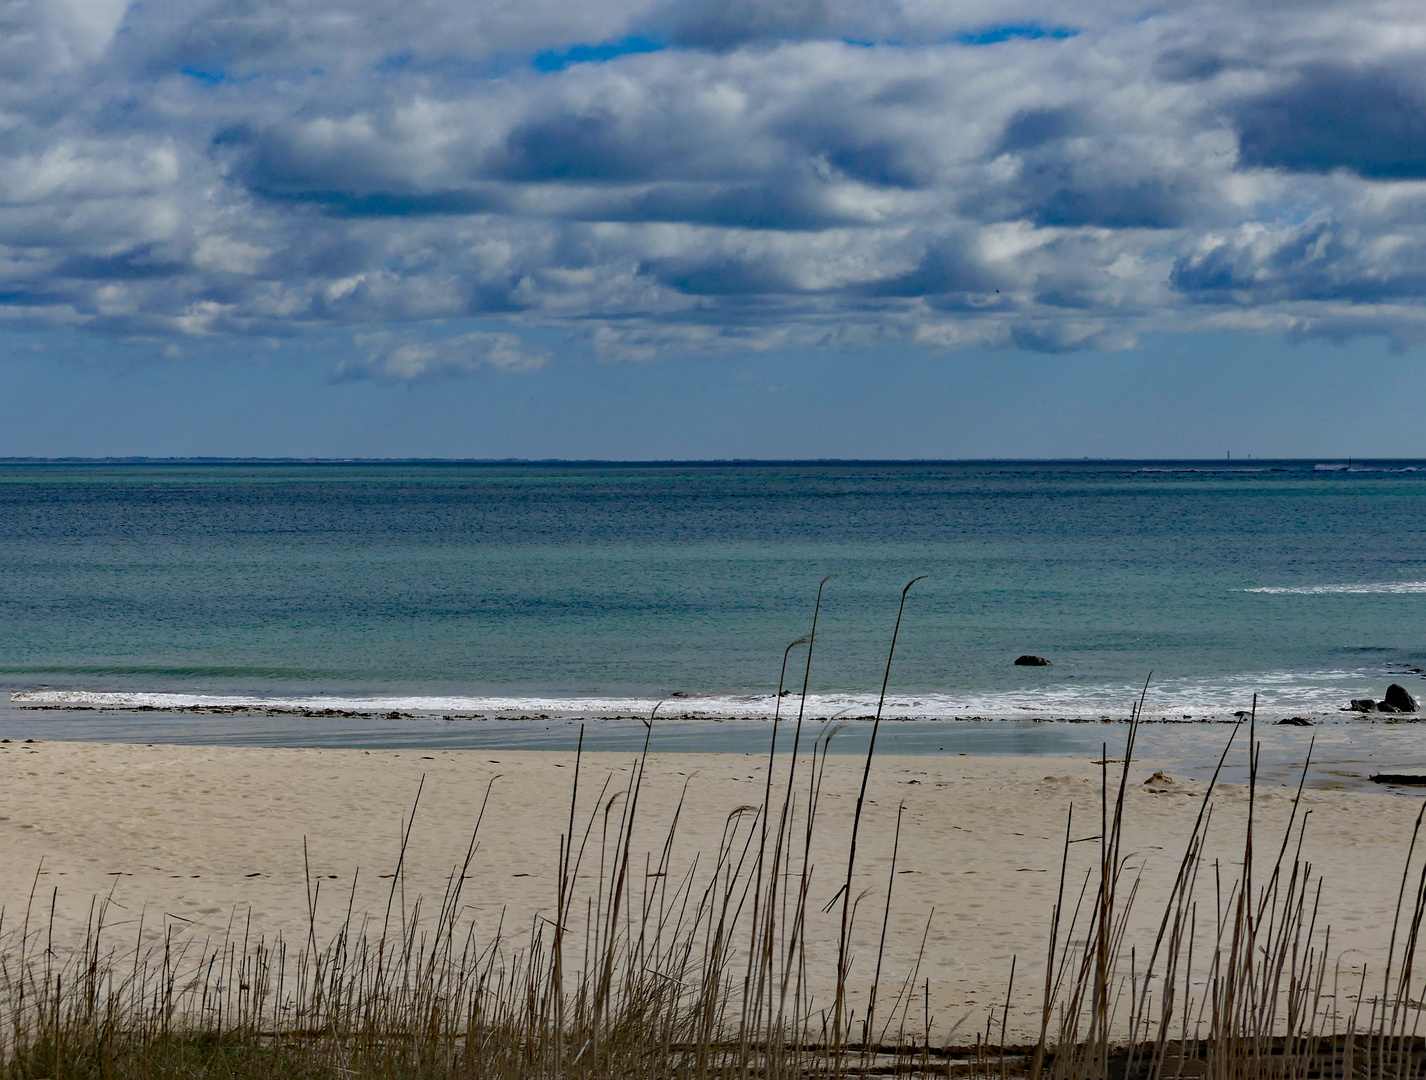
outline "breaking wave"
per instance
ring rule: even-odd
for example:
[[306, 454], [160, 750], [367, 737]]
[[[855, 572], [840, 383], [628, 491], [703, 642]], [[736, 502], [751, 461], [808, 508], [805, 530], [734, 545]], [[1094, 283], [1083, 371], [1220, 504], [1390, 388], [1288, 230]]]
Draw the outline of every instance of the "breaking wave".
[[1277, 595], [1324, 595], [1335, 594], [1364, 595], [1373, 594], [1392, 595], [1426, 593], [1426, 581], [1406, 581], [1402, 582], [1350, 583], [1283, 587], [1259, 587], [1242, 590], [1249, 593]]
[[[679, 694], [663, 698], [632, 696], [568, 696], [276, 695], [36, 690], [11, 693], [11, 706], [20, 709], [245, 713], [470, 719], [521, 718], [627, 718], [657, 716], [669, 719], [769, 720], [779, 709], [774, 694]], [[1150, 685], [1145, 714], [1155, 719], [1181, 720], [1225, 717], [1249, 707], [1256, 692], [1260, 711], [1292, 711], [1321, 714], [1334, 713], [1352, 697], [1369, 691], [1371, 684], [1359, 670], [1311, 673], [1259, 673], [1228, 678], [1167, 680]], [[1091, 719], [1127, 717], [1143, 686], [1046, 684], [1032, 689], [901, 694], [888, 697], [883, 715], [892, 720], [943, 719]], [[876, 693], [824, 692], [809, 695], [805, 715], [816, 720], [868, 718], [876, 713]], [[800, 703], [796, 694], [782, 700], [781, 716], [795, 717]]]

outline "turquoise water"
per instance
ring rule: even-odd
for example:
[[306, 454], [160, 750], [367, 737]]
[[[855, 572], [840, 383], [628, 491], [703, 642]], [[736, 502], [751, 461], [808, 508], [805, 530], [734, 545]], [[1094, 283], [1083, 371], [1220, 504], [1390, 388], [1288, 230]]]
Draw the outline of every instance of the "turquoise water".
[[[1426, 646], [1426, 463], [1244, 462], [912, 463], [735, 465], [0, 463], [0, 687], [96, 708], [228, 705], [290, 712], [326, 708], [465, 716], [632, 716], [672, 693], [664, 714], [738, 717], [770, 715], [784, 646], [808, 630], [819, 579], [828, 582], [811, 680], [813, 714], [859, 716], [873, 710], [901, 587], [915, 575], [892, 680], [889, 714], [920, 718], [1121, 716], [1151, 670], [1150, 714], [1173, 718], [1229, 715], [1259, 695], [1270, 713], [1323, 715], [1399, 680], [1421, 696]], [[1026, 651], [1053, 659], [1049, 669], [1012, 666]]]

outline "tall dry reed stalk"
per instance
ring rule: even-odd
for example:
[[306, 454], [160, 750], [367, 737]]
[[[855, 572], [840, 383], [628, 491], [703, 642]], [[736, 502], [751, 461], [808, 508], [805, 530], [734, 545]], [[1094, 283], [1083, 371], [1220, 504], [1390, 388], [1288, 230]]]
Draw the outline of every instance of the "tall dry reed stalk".
[[[1157, 1080], [1162, 1077], [1263, 1078], [1329, 1077], [1406, 1080], [1426, 1073], [1426, 1044], [1417, 1034], [1424, 988], [1411, 986], [1426, 904], [1426, 864], [1410, 896], [1411, 869], [1426, 807], [1417, 816], [1401, 884], [1380, 995], [1363, 1018], [1365, 971], [1352, 1009], [1344, 1015], [1337, 969], [1330, 958], [1330, 931], [1316, 927], [1322, 883], [1302, 855], [1306, 822], [1299, 810], [1312, 752], [1310, 745], [1286, 826], [1271, 863], [1260, 866], [1256, 857], [1258, 782], [1261, 748], [1256, 739], [1256, 696], [1248, 719], [1236, 725], [1207, 786], [1146, 960], [1125, 934], [1139, 882], [1128, 873], [1121, 847], [1125, 823], [1124, 800], [1144, 700], [1134, 709], [1117, 792], [1104, 775], [1101, 796], [1100, 859], [1084, 884], [1096, 886], [1083, 940], [1075, 938], [1081, 906], [1066, 920], [1065, 889], [1072, 825], [1067, 825], [1058, 899], [1052, 913], [1040, 1038], [1029, 1065], [1032, 1080]], [[1215, 790], [1237, 734], [1244, 725], [1248, 731], [1247, 814], [1237, 875], [1225, 878], [1223, 865], [1205, 855]], [[1199, 878], [1211, 873], [1211, 888], [1204, 894]], [[1404, 925], [1401, 915], [1409, 897], [1412, 903]], [[1115, 1026], [1121, 1009], [1128, 1023]], [[1405, 948], [1397, 953], [1398, 930]]]

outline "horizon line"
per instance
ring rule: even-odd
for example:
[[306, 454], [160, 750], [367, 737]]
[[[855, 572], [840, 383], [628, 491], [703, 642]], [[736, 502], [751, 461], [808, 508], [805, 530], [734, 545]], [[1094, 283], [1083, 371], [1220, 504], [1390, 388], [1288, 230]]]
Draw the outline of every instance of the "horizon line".
[[1212, 458], [1192, 457], [1104, 457], [1070, 456], [1055, 457], [871, 458], [662, 458], [652, 459], [574, 458], [345, 457], [251, 456], [238, 457], [202, 455], [180, 456], [112, 455], [100, 457], [76, 456], [0, 456], [0, 465], [57, 464], [122, 464], [383, 465], [387, 464], [553, 466], [561, 465], [648, 466], [930, 465], [943, 464], [1185, 464], [1245, 467], [1250, 464], [1339, 464], [1401, 462], [1426, 464], [1426, 458], [1392, 457], [1350, 457], [1344, 456]]

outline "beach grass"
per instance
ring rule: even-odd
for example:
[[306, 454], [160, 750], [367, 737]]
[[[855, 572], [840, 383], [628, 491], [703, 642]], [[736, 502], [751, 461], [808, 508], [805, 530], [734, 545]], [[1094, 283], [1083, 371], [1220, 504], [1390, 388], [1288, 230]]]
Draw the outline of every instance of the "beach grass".
[[[84, 945], [70, 955], [55, 949], [43, 899], [34, 895], [19, 927], [0, 926], [7, 947], [0, 954], [0, 1062], [14, 1077], [321, 1076], [659, 1077], [822, 1076], [862, 1049], [829, 1037], [828, 1018], [808, 989], [805, 928], [811, 872], [808, 856], [826, 757], [825, 732], [780, 789], [769, 784], [766, 804], [732, 809], [720, 845], [701, 866], [675, 879], [668, 862], [679, 822], [675, 812], [660, 853], [643, 862], [632, 846], [648, 747], [624, 787], [581, 798], [578, 765], [560, 850], [555, 908], [518, 934], [477, 941], [461, 918], [462, 895], [479, 838], [480, 821], [433, 912], [417, 897], [401, 919], [405, 843], [398, 857], [383, 921], [364, 923], [349, 915], [332, 941], [318, 942], [316, 928], [321, 882], [309, 883], [310, 927], [303, 940], [265, 939], [236, 924], [221, 941], [125, 948], [108, 940], [109, 900], [95, 900]], [[915, 1029], [912, 995], [903, 994], [884, 1027], [900, 1056], [925, 1055], [925, 1033]], [[407, 825], [407, 840], [419, 814], [419, 793]]]
[[[1240, 863], [1213, 863], [1204, 856], [1218, 776], [1209, 782], [1153, 937], [1130, 941], [1127, 928], [1138, 885], [1121, 848], [1135, 724], [1116, 776], [1104, 762], [1092, 836], [1070, 816], [1057, 901], [1048, 918], [1041, 1037], [1031, 1045], [1005, 1046], [1004, 1013], [979, 1033], [936, 1034], [925, 1011], [919, 970], [884, 971], [880, 948], [864, 1014], [846, 1008], [849, 965], [837, 957], [835, 996], [819, 1001], [808, 975], [809, 856], [831, 732], [823, 730], [766, 786], [762, 805], [730, 808], [718, 847], [678, 877], [670, 871], [681, 806], [667, 825], [661, 847], [645, 857], [632, 846], [648, 750], [616, 791], [606, 779], [596, 790], [576, 765], [557, 861], [555, 907], [519, 930], [477, 940], [461, 913], [484, 814], [436, 902], [403, 897], [405, 846], [421, 815], [417, 793], [381, 920], [349, 915], [329, 941], [316, 936], [322, 882], [309, 883], [310, 924], [305, 937], [268, 939], [235, 922], [222, 939], [201, 944], [171, 936], [145, 947], [110, 940], [108, 899], [95, 899], [84, 946], [70, 951], [53, 946], [50, 900], [34, 891], [29, 909], [0, 923], [0, 1073], [17, 1079], [120, 1078], [414, 1077], [687, 1078], [959, 1075], [1067, 1080], [1175, 1077], [1411, 1077], [1426, 1065], [1415, 963], [1426, 904], [1426, 877], [1415, 836], [1402, 875], [1387, 969], [1344, 989], [1315, 908], [1321, 885], [1304, 855], [1304, 817], [1294, 808], [1284, 832], [1261, 845], [1253, 815], [1258, 755], [1251, 718], [1223, 751], [1249, 753], [1248, 814]], [[1099, 855], [1082, 881], [1068, 878], [1072, 843], [1095, 843]], [[884, 941], [894, 863], [887, 895], [862, 937]], [[855, 896], [847, 909], [848, 925], [863, 911]]]

